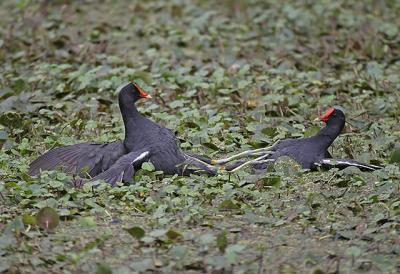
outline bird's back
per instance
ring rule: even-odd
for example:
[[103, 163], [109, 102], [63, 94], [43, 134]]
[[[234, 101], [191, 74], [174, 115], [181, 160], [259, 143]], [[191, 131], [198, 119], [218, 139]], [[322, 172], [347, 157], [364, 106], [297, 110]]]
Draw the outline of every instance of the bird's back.
[[314, 163], [326, 157], [328, 153], [325, 149], [321, 148], [318, 144], [318, 140], [312, 136], [308, 138], [294, 139], [290, 139], [284, 140], [278, 143], [272, 150], [275, 151], [270, 158], [275, 159], [283, 156], [287, 156], [291, 158], [300, 164], [306, 169], [310, 169], [314, 167]]
[[134, 138], [129, 138], [124, 141], [128, 151], [134, 151], [139, 149], [146, 148], [150, 153], [150, 162], [155, 166], [156, 170], [163, 170], [165, 174], [174, 174], [178, 172], [176, 166], [185, 160], [179, 147], [177, 138], [171, 130], [152, 121], [146, 118], [144, 118], [137, 127], [138, 130], [135, 134]]

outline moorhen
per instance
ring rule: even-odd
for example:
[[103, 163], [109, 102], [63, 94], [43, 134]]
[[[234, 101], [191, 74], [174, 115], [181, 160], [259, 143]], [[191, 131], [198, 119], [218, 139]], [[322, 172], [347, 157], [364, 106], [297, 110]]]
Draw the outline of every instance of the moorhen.
[[[327, 169], [335, 167], [341, 169], [351, 166], [355, 166], [364, 171], [374, 171], [383, 167], [374, 165], [361, 163], [353, 160], [345, 159], [334, 159], [328, 151], [329, 147], [341, 132], [345, 124], [345, 115], [340, 109], [334, 108], [330, 108], [322, 115], [318, 119], [326, 123], [326, 126], [315, 135], [307, 138], [281, 140], [269, 148], [265, 149], [260, 149], [243, 152], [240, 156], [258, 155], [256, 159], [248, 161], [237, 161], [226, 166], [225, 169], [229, 171], [235, 171], [244, 166], [251, 165], [256, 172], [265, 169], [269, 163], [274, 161], [280, 157], [285, 156], [291, 158], [301, 165], [305, 169], [315, 170], [319, 167]], [[225, 159], [213, 161], [212, 164], [223, 164], [238, 157], [234, 156]]]
[[[185, 153], [179, 148], [176, 136], [168, 129], [140, 115], [134, 103], [142, 98], [151, 98], [151, 96], [142, 90], [136, 83], [132, 82], [123, 87], [120, 91], [118, 96], [120, 109], [125, 127], [125, 140], [108, 143], [99, 143], [89, 142], [55, 148], [44, 154], [30, 164], [29, 172], [30, 176], [38, 175], [41, 170], [50, 170], [61, 168], [65, 172], [82, 176], [89, 176], [93, 180], [103, 180], [112, 185], [118, 182], [128, 182], [133, 176], [136, 170], [140, 169], [142, 163], [148, 161], [152, 163], [156, 169], [170, 175], [174, 174], [187, 175], [199, 171], [212, 175], [216, 174], [216, 169], [205, 162], [211, 162], [206, 157]], [[196, 169], [186, 167], [192, 164]]]

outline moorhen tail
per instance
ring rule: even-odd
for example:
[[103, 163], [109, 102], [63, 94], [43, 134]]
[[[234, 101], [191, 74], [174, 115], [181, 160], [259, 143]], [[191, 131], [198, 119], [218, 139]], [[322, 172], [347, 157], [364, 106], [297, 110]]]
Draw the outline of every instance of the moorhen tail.
[[[256, 172], [265, 169], [269, 163], [274, 161], [280, 157], [287, 156], [299, 163], [304, 169], [309, 169], [314, 170], [320, 167], [327, 169], [332, 168], [336, 168], [343, 169], [350, 166], [354, 166], [359, 168], [364, 171], [373, 171], [381, 168], [380, 166], [365, 164], [353, 160], [343, 159], [333, 159], [328, 150], [328, 149], [343, 129], [345, 124], [345, 115], [340, 109], [330, 108], [318, 119], [326, 123], [326, 126], [315, 135], [307, 138], [293, 139], [287, 139], [279, 141], [276, 145], [272, 146], [266, 154], [260, 156], [257, 161], [251, 161], [249, 162]], [[230, 164], [225, 167], [226, 170], [234, 170], [238, 167], [244, 164], [243, 160]]]
[[[176, 136], [168, 129], [140, 115], [134, 103], [142, 98], [152, 98], [135, 83], [130, 83], [121, 89], [118, 96], [120, 109], [125, 127], [125, 140], [116, 142], [101, 144], [89, 142], [52, 149], [31, 163], [28, 173], [33, 176], [39, 174], [41, 170], [51, 170], [59, 168], [68, 173], [77, 174], [81, 176], [89, 175], [94, 180], [103, 180], [112, 185], [122, 181], [126, 182], [131, 179], [136, 170], [140, 169], [142, 163], [149, 160], [154, 166], [156, 170], [160, 170], [169, 175], [175, 174], [188, 175], [200, 170], [211, 175], [216, 174], [216, 169], [212, 167], [203, 161], [206, 157], [183, 153], [179, 147]], [[186, 168], [189, 164], [195, 166], [197, 169]]]

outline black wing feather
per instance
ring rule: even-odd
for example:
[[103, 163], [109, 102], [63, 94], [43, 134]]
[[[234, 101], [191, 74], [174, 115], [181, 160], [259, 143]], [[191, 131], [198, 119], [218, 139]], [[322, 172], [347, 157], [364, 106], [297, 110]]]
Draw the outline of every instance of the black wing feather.
[[101, 144], [90, 142], [55, 148], [47, 152], [31, 163], [28, 174], [34, 176], [39, 174], [41, 170], [53, 170], [59, 168], [68, 173], [81, 174], [83, 169], [86, 169], [88, 174], [91, 176], [95, 176], [112, 165], [114, 162], [126, 153], [123, 143], [119, 141], [114, 143]]
[[135, 171], [135, 167], [148, 160], [150, 156], [149, 151], [143, 150], [131, 152], [119, 158], [110, 168], [93, 178], [92, 181], [103, 180], [108, 183], [114, 186], [118, 182], [123, 182], [121, 181], [128, 182], [133, 176]]

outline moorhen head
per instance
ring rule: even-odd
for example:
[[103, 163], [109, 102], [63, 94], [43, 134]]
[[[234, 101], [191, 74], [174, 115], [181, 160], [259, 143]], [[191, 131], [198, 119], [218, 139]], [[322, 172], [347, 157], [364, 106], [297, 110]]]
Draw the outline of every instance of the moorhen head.
[[145, 98], [152, 98], [152, 96], [145, 92], [138, 84], [134, 82], [130, 82], [130, 83], [124, 86], [120, 91], [118, 96], [120, 105], [122, 100], [122, 103], [129, 102], [134, 103], [140, 99]]
[[315, 136], [316, 145], [322, 146], [322, 148], [326, 150], [333, 142], [342, 131], [345, 125], [345, 116], [342, 110], [336, 108], [330, 107], [327, 111], [318, 118], [314, 119], [317, 121], [321, 121], [326, 123], [326, 126], [318, 132]]
[[333, 123], [331, 122], [335, 120], [339, 121], [339, 120], [344, 122], [345, 120], [345, 116], [343, 112], [339, 109], [338, 109], [331, 107], [325, 112], [325, 113], [315, 120], [319, 120], [328, 123]]

